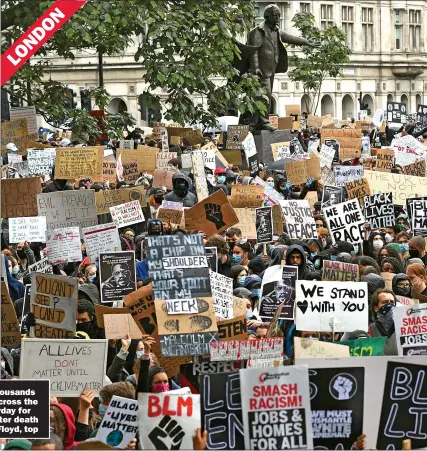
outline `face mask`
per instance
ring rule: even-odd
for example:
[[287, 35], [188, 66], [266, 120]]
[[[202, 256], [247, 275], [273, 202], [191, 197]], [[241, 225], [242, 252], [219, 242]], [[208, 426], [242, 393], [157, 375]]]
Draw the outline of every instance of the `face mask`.
[[394, 328], [393, 312], [394, 308], [394, 304], [389, 302], [381, 307], [376, 314], [378, 323], [382, 324], [381, 325], [384, 329], [388, 336], [392, 335]]
[[142, 350], [138, 351], [136, 353], [136, 359], [139, 360], [142, 356], [144, 351]]
[[286, 187], [284, 186], [280, 186], [279, 189], [279, 191], [285, 191], [286, 189]]
[[242, 256], [233, 254], [232, 259], [231, 258], [232, 262], [232, 263], [239, 264], [241, 264], [243, 260]]
[[252, 310], [246, 310], [246, 317], [248, 321], [250, 318], [252, 318], [253, 314]]
[[315, 269], [320, 269], [321, 265], [321, 264], [320, 260], [316, 260], [314, 263], [314, 264]]
[[317, 256], [317, 252], [313, 253], [310, 254], [311, 259], [313, 259]]
[[133, 241], [134, 240], [134, 236], [126, 235], [125, 234], [125, 238], [129, 240], [129, 241]]
[[270, 187], [274, 188], [274, 181], [272, 182], [267, 182], [267, 183]]
[[103, 405], [105, 404], [100, 404], [99, 407], [99, 415], [102, 419], [104, 417], [107, 411], [108, 407], [108, 406]]
[[20, 259], [22, 259], [26, 258], [26, 255], [24, 250], [22, 248], [21, 250], [17, 250], [17, 254]]
[[261, 289], [254, 289], [252, 290], [251, 291], [253, 295], [258, 297], [259, 299], [261, 295]]
[[211, 174], [207, 174], [206, 177], [208, 181], [212, 184], [213, 184], [215, 179], [214, 177], [215, 176]]
[[161, 393], [166, 392], [170, 390], [169, 383], [161, 382], [153, 384], [152, 383], [151, 392], [154, 393]]
[[373, 246], [374, 250], [379, 250], [383, 248], [384, 244], [382, 240], [377, 240], [373, 242]]
[[94, 332], [94, 326], [93, 321], [90, 321], [86, 322], [78, 323], [76, 326], [76, 331], [81, 332], [85, 332], [91, 339]]
[[395, 292], [397, 295], [406, 296], [404, 297], [409, 297], [411, 293], [411, 286], [403, 288], [396, 287]]
[[223, 184], [225, 183], [226, 179], [226, 177], [224, 176], [218, 176], [218, 183]]
[[180, 182], [176, 183], [175, 189], [181, 196], [185, 196], [188, 192], [188, 189], [185, 182], [183, 181], [178, 181]]
[[18, 274], [20, 269], [18, 265], [17, 265], [13, 267], [12, 270], [12, 274], [14, 275]]
[[305, 337], [303, 338], [308, 339], [314, 341], [319, 341], [319, 338], [318, 337], [314, 337], [310, 336], [311, 337]]
[[410, 258], [420, 258], [420, 254], [418, 250], [416, 249], [409, 249], [409, 254]]
[[403, 231], [405, 226], [403, 225], [405, 224], [397, 224], [397, 228], [398, 227], [400, 231]]
[[331, 257], [331, 261], [337, 261], [337, 256], [331, 256], [330, 259]]
[[244, 283], [246, 279], [246, 276], [239, 276], [237, 279], [238, 285], [240, 286], [244, 286]]
[[402, 252], [408, 252], [409, 250], [409, 243], [401, 243], [400, 246]]
[[359, 246], [357, 245], [353, 245], [354, 251], [351, 253], [355, 255], [359, 252]]
[[272, 253], [275, 248], [275, 246], [274, 245], [270, 245], [269, 247], [270, 255]]
[[389, 234], [387, 234], [389, 233], [385, 234], [385, 239], [386, 243], [391, 243], [393, 241], [393, 237]]
[[94, 276], [90, 276], [88, 279], [89, 282], [93, 283], [94, 279], [95, 281], [96, 275], [92, 275]]

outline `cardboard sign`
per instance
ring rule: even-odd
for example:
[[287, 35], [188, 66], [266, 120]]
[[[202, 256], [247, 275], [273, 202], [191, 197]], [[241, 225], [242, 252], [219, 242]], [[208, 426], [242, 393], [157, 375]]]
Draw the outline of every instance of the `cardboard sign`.
[[279, 202], [281, 207], [283, 215], [285, 219], [288, 232], [291, 239], [317, 239], [318, 237], [316, 226], [310, 206], [306, 200], [300, 200], [290, 201], [287, 200]]
[[415, 236], [427, 236], [427, 200], [415, 200], [412, 204], [412, 229]]
[[353, 244], [359, 243], [363, 241], [363, 226], [365, 222], [365, 219], [362, 213], [360, 205], [357, 199], [355, 199], [339, 204], [324, 208], [323, 211], [334, 245], [337, 241], [347, 241]]
[[396, 205], [402, 206], [406, 204], [406, 199], [425, 195], [427, 187], [427, 177], [416, 177], [399, 174], [378, 173], [374, 171], [365, 171], [365, 176], [368, 180], [372, 193], [375, 194], [391, 192], [393, 200]]
[[217, 322], [218, 330], [218, 335], [219, 341], [240, 340], [244, 340], [248, 339], [247, 327], [246, 322], [246, 315], [241, 316], [226, 320], [219, 321]]
[[118, 252], [99, 253], [99, 266], [101, 290], [101, 302], [115, 302], [122, 301], [125, 296], [136, 290], [135, 254], [133, 251], [122, 251]]
[[139, 174], [137, 162], [127, 162], [129, 163], [124, 163], [122, 164], [123, 170], [123, 179], [126, 184], [135, 184], [139, 177]]
[[256, 225], [257, 243], [261, 244], [262, 243], [270, 243], [273, 239], [273, 224], [272, 207], [264, 207], [256, 209]]
[[110, 183], [116, 183], [116, 167], [117, 163], [113, 156], [113, 159], [108, 158], [104, 158], [102, 166], [102, 176], [98, 177], [92, 177], [93, 182], [102, 182], [106, 181]]
[[185, 131], [184, 138], [186, 139], [190, 146], [195, 146], [203, 143], [203, 135], [200, 129], [195, 129], [197, 130], [190, 130], [186, 132]]
[[113, 449], [125, 449], [131, 440], [134, 438], [138, 431], [138, 401], [113, 395], [106, 412], [97, 431], [95, 439], [113, 447]]
[[13, 169], [15, 169], [20, 177], [23, 178], [27, 178], [31, 175], [29, 174], [28, 159], [27, 161], [15, 162], [13, 164]]
[[218, 334], [212, 298], [197, 298], [197, 304], [199, 313], [197, 315], [189, 314], [169, 315], [167, 312], [167, 301], [155, 301], [155, 306], [162, 356], [178, 356], [207, 355], [210, 351], [209, 345], [218, 340]]
[[252, 185], [233, 185], [232, 187], [230, 201], [231, 205], [236, 208], [248, 208], [261, 207], [263, 203], [264, 199], [264, 187], [260, 186]]
[[186, 450], [193, 449], [193, 437], [201, 423], [200, 404], [200, 395], [174, 395], [173, 392], [156, 394], [148, 393], [141, 393], [138, 395], [139, 425], [139, 432], [144, 450], [162, 450], [169, 449], [169, 447]]
[[335, 184], [337, 186], [345, 186], [345, 183], [351, 181], [362, 179], [364, 176], [364, 171], [363, 166], [348, 166], [338, 165], [333, 168], [334, 172]]
[[347, 192], [347, 196], [349, 200], [354, 199], [362, 199], [366, 196], [371, 195], [371, 191], [368, 182], [366, 178], [361, 179], [347, 182], [345, 182], [345, 188]]
[[37, 121], [36, 108], [33, 104], [33, 106], [20, 107], [16, 107], [10, 108], [10, 117], [11, 121], [19, 119], [26, 119], [28, 132], [30, 134], [34, 134], [38, 136], [38, 130]]
[[426, 335], [427, 313], [427, 304], [416, 304], [405, 307], [395, 308], [393, 317], [395, 326], [397, 347], [400, 356], [427, 356], [427, 344], [425, 340]]
[[353, 357], [380, 356], [384, 355], [384, 348], [387, 338], [388, 337], [371, 337], [369, 338], [365, 338], [353, 340], [343, 341], [339, 341], [338, 344], [343, 345], [349, 348], [350, 354]]
[[99, 146], [95, 147], [58, 148], [56, 152], [55, 179], [75, 179], [83, 177], [102, 176], [104, 153], [104, 146]]
[[167, 201], [163, 201], [162, 206], [158, 209], [157, 214], [157, 218], [163, 222], [175, 224], [180, 224], [183, 218], [184, 211], [183, 208], [183, 204], [179, 202]]
[[6, 121], [2, 122], [1, 131], [1, 155], [7, 155], [7, 150], [6, 148], [7, 144], [11, 142], [15, 144], [18, 149], [18, 153], [22, 155], [26, 155], [26, 142], [30, 140], [38, 138], [38, 133], [30, 133], [28, 130], [27, 118], [15, 119], [17, 120]]
[[310, 155], [310, 159], [288, 163], [285, 166], [288, 181], [295, 185], [301, 185], [306, 183], [308, 178], [312, 178], [314, 180], [318, 180], [321, 178], [320, 163], [320, 159], [313, 155]]
[[229, 319], [233, 318], [233, 279], [225, 276], [211, 270], [209, 272], [210, 276], [210, 280], [212, 295], [214, 302], [215, 316], [224, 319]]
[[245, 438], [245, 449], [270, 449], [274, 450], [287, 449], [313, 449], [310, 402], [310, 393], [307, 367], [289, 366], [285, 368], [280, 366], [275, 368], [249, 368], [240, 370], [240, 379], [243, 419]]
[[156, 169], [153, 174], [153, 182], [152, 186], [156, 188], [165, 188], [169, 190], [173, 190], [172, 176], [173, 178], [174, 173], [168, 170]]
[[421, 177], [425, 177], [426, 173], [426, 162], [423, 158], [403, 167], [403, 174], [408, 175]]
[[46, 257], [31, 265], [28, 265], [28, 269], [30, 273], [35, 272], [40, 273], [53, 274], [53, 269], [51, 265], [50, 265], [48, 261], [48, 257]]
[[235, 149], [242, 149], [242, 143], [248, 134], [249, 132], [249, 125], [229, 125], [227, 130], [227, 134], [226, 149], [232, 150]]
[[386, 172], [390, 173], [393, 165], [394, 163], [394, 151], [389, 149], [379, 149], [377, 152], [377, 157], [376, 161], [375, 170], [379, 172]]
[[321, 131], [321, 145], [326, 141], [324, 140], [334, 139], [338, 141], [340, 145], [340, 159], [342, 161], [355, 158], [360, 157], [361, 153], [362, 142], [362, 138], [360, 130], [346, 129], [325, 129]]
[[28, 170], [30, 176], [37, 176], [35, 175], [44, 176], [48, 175], [51, 176], [53, 168], [55, 164], [56, 158], [56, 148], [46, 148], [44, 149], [28, 149]]
[[21, 342], [20, 326], [17, 317], [14, 306], [10, 297], [6, 283], [2, 281], [1, 284], [1, 347], [18, 347]]
[[96, 205], [96, 212], [98, 215], [103, 214], [110, 213], [110, 208], [119, 205], [129, 202], [138, 200], [142, 208], [146, 206], [145, 191], [143, 187], [138, 186], [130, 188], [121, 188], [118, 190], [110, 190], [100, 191], [95, 193]]
[[256, 208], [235, 208], [234, 210], [238, 218], [238, 222], [236, 225], [242, 232], [242, 237], [249, 239], [256, 239], [257, 235], [256, 228]]
[[70, 339], [76, 334], [76, 312], [78, 283], [77, 279], [48, 274], [33, 273], [31, 276], [31, 311], [34, 315], [36, 324], [30, 328], [30, 337], [49, 339]]
[[268, 338], [270, 339], [248, 340], [235, 340], [212, 342], [210, 346], [211, 361], [231, 361], [246, 360], [253, 359], [251, 360], [272, 358], [281, 359], [283, 354], [283, 338]]
[[122, 314], [104, 314], [103, 317], [105, 332], [105, 337], [108, 339], [124, 339], [128, 335], [133, 339], [140, 339], [144, 337], [142, 333], [133, 319], [130, 313], [124, 313]]
[[[232, 373], [212, 374], [203, 374], [201, 377], [201, 412], [203, 429], [207, 431], [207, 444], [206, 449], [219, 449], [240, 450], [244, 449], [244, 441], [243, 424], [241, 406], [240, 383], [239, 372]], [[218, 387], [226, 387], [226, 390], [218, 390]]]
[[22, 241], [35, 242], [46, 242], [46, 218], [44, 217], [37, 216], [34, 217], [9, 218], [9, 243], [18, 243]]
[[47, 222], [47, 237], [49, 238], [55, 228], [72, 227], [79, 227], [83, 228], [99, 224], [96, 212], [95, 199], [95, 190], [68, 190], [64, 191], [38, 194], [37, 199], [38, 214], [46, 216]]
[[115, 223], [108, 223], [106, 224], [98, 225], [81, 229], [85, 243], [87, 255], [92, 263], [99, 259], [99, 253], [114, 252], [121, 250], [121, 243], [117, 227]]
[[170, 160], [176, 158], [177, 158], [177, 154], [178, 153], [174, 152], [162, 151], [164, 152], [158, 152], [156, 156], [156, 169], [161, 169], [168, 170], [168, 165]]
[[369, 222], [372, 229], [389, 227], [393, 227], [395, 223], [394, 207], [393, 203], [392, 192], [387, 192], [389, 193], [376, 194], [364, 197], [364, 213], [365, 219]]
[[79, 227], [67, 227], [65, 228], [58, 228], [54, 229], [48, 238], [46, 245], [48, 253], [48, 259], [50, 263], [55, 265], [58, 264], [72, 262], [81, 262], [83, 259], [80, 238]]
[[[103, 328], [104, 328], [104, 315], [117, 315], [130, 314], [130, 310], [127, 307], [119, 308], [108, 307], [100, 304], [95, 304], [95, 313], [97, 320], [98, 327]], [[137, 323], [134, 320], [135, 324]]]
[[328, 332], [350, 332], [357, 329], [362, 330], [367, 330], [368, 326], [368, 291], [366, 282], [348, 282], [342, 286], [336, 282], [326, 281], [321, 282], [315, 281], [296, 281], [296, 330]]
[[209, 237], [214, 234], [219, 234], [228, 228], [238, 223], [238, 218], [226, 196], [222, 190], [218, 190], [218, 191], [195, 205], [185, 212], [188, 217], [199, 231], [203, 231]]
[[37, 196], [41, 191], [41, 185], [40, 178], [35, 177], [33, 178], [5, 179], [1, 179], [1, 217], [4, 218], [29, 217], [34, 216], [38, 216], [37, 205]]
[[145, 221], [139, 201], [135, 200], [127, 203], [111, 207], [110, 206], [110, 211], [113, 221], [118, 228], [124, 227], [140, 223]]
[[88, 388], [97, 394], [104, 385], [108, 345], [108, 340], [93, 339], [89, 340], [75, 339], [24, 339], [21, 344], [20, 379], [49, 380], [50, 384], [50, 395], [61, 397], [79, 397], [83, 389]]
[[355, 264], [348, 263], [336, 261], [325, 260], [323, 261], [322, 276], [322, 280], [326, 281], [355, 282], [359, 281], [359, 266]]
[[156, 156], [159, 151], [158, 148], [141, 145], [139, 145], [137, 150], [131, 149], [117, 149], [116, 154], [116, 158], [117, 160], [121, 159], [122, 164], [136, 161], [138, 166], [138, 172], [146, 172], [151, 173], [155, 170], [156, 166]]
[[337, 343], [331, 343], [311, 340], [306, 338], [294, 337], [294, 349], [295, 361], [297, 365], [297, 359], [302, 358], [317, 358], [340, 357], [349, 357], [350, 355], [348, 346], [343, 346]]

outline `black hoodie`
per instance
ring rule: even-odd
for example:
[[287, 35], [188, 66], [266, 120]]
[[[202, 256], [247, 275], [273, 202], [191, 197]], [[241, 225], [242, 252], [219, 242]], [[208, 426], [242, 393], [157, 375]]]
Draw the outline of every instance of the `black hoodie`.
[[[189, 192], [189, 188], [191, 187], [192, 183], [190, 178], [184, 173], [179, 172], [174, 174], [172, 178], [172, 182], [174, 190], [169, 193], [165, 196], [165, 200], [170, 201], [183, 203], [183, 207], [190, 207], [194, 206], [197, 202], [197, 197], [193, 193]], [[185, 180], [187, 186], [187, 190], [182, 197], [180, 193], [176, 192], [176, 184], [178, 180]]]
[[300, 280], [304, 280], [308, 274], [309, 272], [307, 268], [307, 261], [305, 253], [303, 249], [300, 245], [291, 245], [288, 249], [286, 255], [286, 265], [291, 266], [292, 266], [290, 262], [290, 256], [293, 251], [297, 251], [301, 254], [302, 258], [302, 264], [298, 266], [298, 279]]
[[402, 281], [409, 281], [409, 277], [405, 274], [403, 273], [399, 273], [394, 276], [392, 280], [392, 290], [394, 294], [400, 296], [411, 297], [411, 288], [410, 286], [408, 292], [405, 293], [402, 289], [397, 286], [398, 283]]

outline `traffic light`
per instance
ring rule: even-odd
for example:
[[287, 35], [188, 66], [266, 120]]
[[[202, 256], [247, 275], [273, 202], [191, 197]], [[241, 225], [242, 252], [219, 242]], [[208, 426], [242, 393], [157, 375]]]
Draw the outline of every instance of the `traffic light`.
[[67, 104], [67, 108], [71, 109], [75, 109], [77, 106], [77, 104], [75, 100], [74, 99], [77, 95], [72, 88], [65, 88], [64, 95]]
[[91, 111], [92, 109], [92, 100], [89, 94], [89, 90], [84, 89], [80, 91], [81, 103], [81, 109], [86, 109], [84, 110]]

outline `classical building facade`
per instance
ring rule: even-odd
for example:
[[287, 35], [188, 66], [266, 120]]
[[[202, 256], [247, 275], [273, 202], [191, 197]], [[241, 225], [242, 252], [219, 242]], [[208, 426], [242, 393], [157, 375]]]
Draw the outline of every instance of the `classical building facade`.
[[[275, 1], [281, 11], [281, 28], [291, 33], [298, 33], [292, 26], [292, 18], [297, 12], [304, 11], [312, 13], [315, 17], [318, 25], [323, 28], [333, 24], [343, 29], [352, 52], [351, 60], [343, 69], [343, 76], [336, 79], [327, 79], [323, 85], [317, 115], [330, 114], [341, 119], [356, 117], [359, 106], [358, 97], [362, 92], [362, 99], [373, 113], [377, 108], [385, 108], [388, 100], [405, 103], [409, 112], [415, 112], [418, 104], [427, 104], [427, 0], [303, 0]], [[151, 120], [155, 120], [156, 114], [138, 105], [138, 95], [146, 88], [142, 81], [143, 67], [134, 61], [135, 48], [129, 47], [121, 57], [104, 57], [104, 86], [111, 96], [108, 111], [113, 114], [125, 109], [136, 118], [138, 126], [147, 126]], [[77, 93], [77, 104], [85, 100], [79, 96], [82, 90], [98, 85], [98, 59], [95, 52], [78, 52], [74, 61], [65, 61], [51, 56], [51, 78], [62, 82]], [[285, 104], [301, 104], [304, 111], [306, 103], [302, 83], [293, 83], [286, 74], [278, 74], [274, 83], [272, 112], [285, 116]], [[259, 23], [263, 17], [265, 7], [272, 1], [258, 1]], [[160, 90], [156, 93], [166, 97], [166, 93]], [[295, 48], [288, 51], [299, 51]]]

